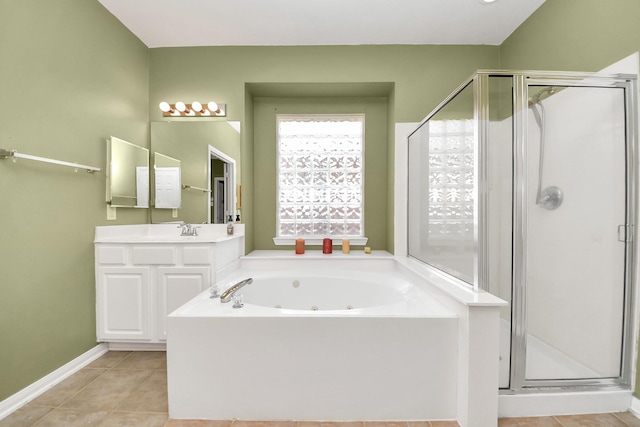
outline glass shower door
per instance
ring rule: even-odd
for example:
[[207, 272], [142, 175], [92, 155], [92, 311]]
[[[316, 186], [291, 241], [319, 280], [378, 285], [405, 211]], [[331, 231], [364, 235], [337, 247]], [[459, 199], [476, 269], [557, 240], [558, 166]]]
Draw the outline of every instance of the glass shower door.
[[625, 293], [628, 231], [627, 128], [625, 117], [625, 89], [621, 87], [569, 86], [550, 86], [546, 84], [528, 84], [528, 108], [526, 116], [524, 156], [523, 247], [524, 308], [521, 352], [525, 351], [524, 386], [552, 385], [557, 380], [583, 380], [621, 377], [623, 355], [625, 308]]

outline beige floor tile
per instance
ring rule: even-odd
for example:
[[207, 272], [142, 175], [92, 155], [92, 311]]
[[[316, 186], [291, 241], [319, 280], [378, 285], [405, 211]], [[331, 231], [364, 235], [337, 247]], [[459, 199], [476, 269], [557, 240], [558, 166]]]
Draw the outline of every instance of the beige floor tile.
[[118, 411], [139, 412], [143, 412], [168, 413], [168, 405], [167, 378], [166, 373], [159, 371], [154, 371], [149, 377], [145, 379], [140, 386], [120, 403], [117, 408]]
[[128, 412], [111, 412], [98, 426], [105, 427], [164, 427], [168, 419], [166, 414], [143, 413], [141, 412], [134, 413]]
[[293, 421], [251, 421], [235, 420], [232, 425], [232, 427], [296, 427], [297, 422]]
[[591, 414], [589, 415], [580, 415], [558, 416], [555, 417], [563, 427], [628, 427], [625, 423], [613, 415], [611, 414]]
[[499, 419], [498, 426], [501, 427], [561, 427], [561, 424], [557, 420], [552, 417], [531, 417], [529, 418], [507, 418]]
[[407, 422], [385, 421], [366, 421], [365, 423], [365, 427], [407, 427]]
[[625, 413], [614, 413], [614, 417], [615, 416], [626, 423], [629, 427], [640, 427], [640, 419], [637, 418], [632, 414], [628, 412], [623, 412]]
[[[411, 422], [407, 422], [408, 427], [430, 427], [433, 425], [428, 421], [409, 421]], [[444, 426], [448, 426], [447, 427], [452, 424], [444, 424]], [[455, 424], [452, 425], [456, 427], [457, 427], [457, 423]]]
[[364, 427], [364, 422], [354, 421], [337, 422], [321, 421], [298, 421], [297, 427]]
[[30, 427], [39, 420], [51, 411], [53, 410], [53, 408], [30, 405], [26, 405], [19, 409], [0, 421], [0, 427]]
[[52, 411], [38, 421], [33, 427], [73, 427], [97, 425], [108, 415], [109, 411], [85, 411], [73, 409], [65, 409], [59, 408]]
[[459, 425], [457, 421], [431, 421], [431, 427], [459, 427]]
[[163, 351], [141, 351], [132, 353], [114, 366], [114, 369], [139, 370], [166, 370], [166, 353]]
[[62, 404], [61, 406], [65, 408], [71, 408], [87, 410], [113, 410], [151, 375], [153, 371], [141, 371], [115, 370], [111, 369], [102, 375], [93, 382]]
[[222, 421], [214, 420], [185, 420], [171, 419], [164, 427], [231, 427], [233, 421], [227, 420]]
[[94, 369], [84, 368], [74, 374], [47, 391], [31, 402], [31, 404], [41, 406], [49, 406], [56, 407], [58, 406], [81, 390], [101, 375], [105, 373], [107, 369]]
[[109, 351], [86, 367], [88, 368], [110, 368], [114, 366], [132, 353], [129, 351]]

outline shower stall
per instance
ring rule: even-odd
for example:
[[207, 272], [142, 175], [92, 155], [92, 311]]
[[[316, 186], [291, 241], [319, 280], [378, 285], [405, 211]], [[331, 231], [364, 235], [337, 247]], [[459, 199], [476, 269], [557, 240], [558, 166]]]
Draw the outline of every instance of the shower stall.
[[633, 313], [637, 195], [637, 143], [636, 76], [549, 72], [478, 71], [440, 104], [409, 137], [408, 192], [408, 255], [444, 272], [472, 289], [488, 291], [510, 303], [501, 314], [500, 384], [501, 394], [520, 394], [556, 391], [630, 390], [633, 349]]

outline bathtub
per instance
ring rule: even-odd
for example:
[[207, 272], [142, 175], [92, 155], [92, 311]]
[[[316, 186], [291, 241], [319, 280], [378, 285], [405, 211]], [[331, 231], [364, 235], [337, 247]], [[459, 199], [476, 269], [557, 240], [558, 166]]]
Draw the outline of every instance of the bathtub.
[[[216, 285], [222, 290], [251, 276], [253, 283], [242, 288], [244, 307], [233, 308], [233, 302], [221, 303], [219, 298], [210, 298], [208, 289], [169, 315], [167, 321], [167, 362], [170, 417], [184, 419], [241, 420], [461, 420], [460, 404], [467, 405], [460, 397], [460, 372], [467, 362], [460, 359], [461, 329], [467, 314], [447, 302], [447, 296], [419, 284], [420, 279], [388, 255], [380, 258], [348, 259], [340, 258], [242, 259], [234, 269], [219, 276]], [[491, 391], [497, 395], [497, 386]]]
[[213, 314], [227, 314], [237, 316], [266, 315], [283, 316], [358, 316], [362, 315], [377, 316], [404, 316], [408, 315], [448, 317], [452, 314], [436, 303], [405, 277], [390, 269], [385, 271], [362, 271], [345, 269], [329, 271], [308, 269], [298, 270], [287, 270], [280, 272], [240, 269], [216, 284], [221, 292], [235, 284], [248, 278], [253, 279], [253, 283], [245, 286], [235, 294], [242, 294], [244, 306], [240, 311], [232, 310], [233, 302], [215, 307], [216, 300], [210, 302], [206, 292], [200, 297], [200, 303], [194, 303], [179, 312], [182, 316], [197, 312], [199, 317], [205, 312]]

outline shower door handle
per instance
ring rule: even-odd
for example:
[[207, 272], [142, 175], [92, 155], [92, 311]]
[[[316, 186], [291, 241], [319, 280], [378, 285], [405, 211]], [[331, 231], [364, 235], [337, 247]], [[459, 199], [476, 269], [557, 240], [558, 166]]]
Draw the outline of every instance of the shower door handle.
[[630, 225], [622, 224], [618, 226], [618, 241], [626, 243], [628, 243], [632, 242], [633, 238], [633, 232], [632, 234], [633, 227]]

